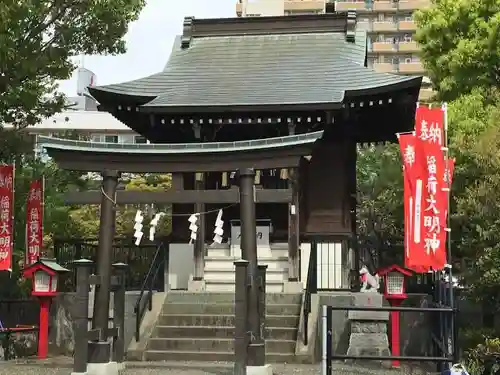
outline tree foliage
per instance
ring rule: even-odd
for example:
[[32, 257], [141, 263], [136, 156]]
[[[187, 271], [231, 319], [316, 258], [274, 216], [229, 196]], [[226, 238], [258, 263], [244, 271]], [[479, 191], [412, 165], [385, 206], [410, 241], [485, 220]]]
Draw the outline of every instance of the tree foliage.
[[421, 46], [421, 55], [424, 65], [431, 80], [441, 99], [450, 101], [463, 94], [470, 93], [475, 87], [490, 88], [500, 86], [500, 0], [433, 0], [431, 7], [416, 12], [415, 17], [418, 26], [417, 39]]
[[123, 39], [130, 22], [136, 20], [145, 3], [143, 0], [1, 0], [0, 5], [0, 124], [10, 123], [17, 127], [23, 127], [36, 124], [40, 119], [61, 111], [64, 105], [64, 96], [57, 92], [56, 81], [69, 78], [75, 67], [71, 58], [81, 54], [117, 54], [126, 51]]
[[[155, 212], [170, 212], [170, 207], [157, 205], [129, 205], [118, 205], [116, 220], [116, 235], [120, 237], [131, 237], [134, 232], [133, 228], [134, 224], [134, 218], [137, 210], [145, 211], [147, 219], [151, 219]], [[86, 205], [73, 210], [70, 215], [73, 221], [79, 224], [79, 232], [83, 237], [90, 238], [97, 238], [99, 227], [99, 205]], [[171, 174], [161, 175], [150, 174], [148, 175], [133, 175], [125, 184], [125, 190], [159, 192], [168, 190], [171, 186]], [[164, 234], [169, 234], [171, 227], [171, 222], [170, 218], [166, 218], [160, 221], [156, 234], [160, 235]]]

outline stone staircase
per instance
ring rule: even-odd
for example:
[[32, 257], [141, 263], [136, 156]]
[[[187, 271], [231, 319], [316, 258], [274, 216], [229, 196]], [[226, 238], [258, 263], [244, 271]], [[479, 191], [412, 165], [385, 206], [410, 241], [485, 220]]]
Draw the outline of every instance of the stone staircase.
[[[228, 244], [217, 244], [207, 247], [205, 260], [204, 278], [206, 285], [206, 291], [211, 292], [234, 292], [235, 274], [235, 270], [234, 261], [241, 259], [241, 249], [232, 247]], [[284, 243], [278, 243], [265, 246], [259, 246], [257, 249], [259, 265], [268, 265], [266, 273], [266, 287], [268, 293], [279, 293], [283, 292], [283, 284], [288, 278], [288, 244]]]
[[[143, 358], [148, 361], [234, 361], [234, 294], [228, 293], [205, 293], [169, 292], [155, 328], [151, 337], [148, 342]], [[266, 314], [266, 360], [270, 363], [281, 363], [294, 361], [302, 295], [298, 294], [268, 293], [266, 297], [267, 301]]]

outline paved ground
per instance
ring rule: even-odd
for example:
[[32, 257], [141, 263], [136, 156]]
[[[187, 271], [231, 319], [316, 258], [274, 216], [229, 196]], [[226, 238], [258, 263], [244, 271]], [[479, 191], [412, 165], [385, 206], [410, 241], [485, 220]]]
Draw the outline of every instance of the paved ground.
[[[233, 375], [232, 364], [216, 362], [209, 363], [191, 362], [132, 362], [127, 365], [127, 369], [121, 375]], [[0, 362], [0, 375], [69, 375], [71, 372], [71, 364], [72, 362], [70, 358], [59, 358], [52, 359], [43, 363], [31, 361], [18, 361]], [[388, 374], [393, 375], [425, 375], [430, 374], [414, 368], [407, 368], [401, 371], [389, 370], [377, 370], [355, 366], [350, 366], [342, 364], [335, 364], [333, 374], [344, 375], [384, 375]], [[321, 366], [317, 365], [275, 364], [271, 366], [275, 375], [321, 375]]]

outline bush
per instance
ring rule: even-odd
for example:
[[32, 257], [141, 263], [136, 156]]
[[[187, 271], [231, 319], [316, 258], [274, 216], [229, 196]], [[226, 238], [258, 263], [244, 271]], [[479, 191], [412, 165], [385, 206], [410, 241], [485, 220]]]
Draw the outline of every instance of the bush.
[[479, 344], [474, 348], [466, 351], [465, 365], [470, 375], [494, 375], [500, 368], [500, 338], [492, 338], [484, 337], [483, 342]]

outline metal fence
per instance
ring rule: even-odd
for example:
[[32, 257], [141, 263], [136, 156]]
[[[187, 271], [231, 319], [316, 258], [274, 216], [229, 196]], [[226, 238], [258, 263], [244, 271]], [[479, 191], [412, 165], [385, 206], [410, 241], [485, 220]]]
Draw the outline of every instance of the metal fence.
[[[332, 375], [334, 371], [332, 365], [333, 360], [378, 361], [398, 361], [419, 362], [423, 363], [434, 362], [438, 364], [440, 374], [445, 368], [446, 364], [456, 363], [457, 359], [456, 340], [456, 331], [450, 329], [449, 319], [456, 313], [456, 309], [448, 307], [431, 307], [427, 308], [419, 307], [363, 307], [355, 306], [345, 307], [322, 305], [322, 366], [321, 375]], [[385, 312], [407, 312], [428, 313], [435, 314], [437, 318], [435, 320], [440, 322], [439, 327], [435, 327], [431, 335], [435, 344], [433, 356], [429, 355], [423, 356], [379, 355], [372, 354], [366, 355], [358, 355], [340, 354], [334, 353], [333, 346], [333, 311]]]
[[30, 357], [35, 355], [37, 351], [40, 304], [36, 299], [4, 299], [0, 301], [0, 344], [2, 348], [3, 357], [2, 359], [6, 360], [24, 357]]
[[[122, 262], [128, 264], [128, 273], [126, 279], [126, 290], [131, 291], [140, 290], [144, 279], [147, 274], [157, 249], [158, 243], [149, 243], [136, 246], [132, 238], [116, 238], [113, 242], [113, 262]], [[65, 239], [57, 238], [54, 242], [54, 256], [59, 264], [68, 267], [76, 260], [84, 258], [89, 259], [95, 262], [98, 249], [98, 238], [87, 238]], [[72, 272], [61, 277], [61, 291], [75, 291], [75, 274]], [[163, 291], [164, 285], [163, 277], [164, 273], [162, 270], [153, 288], [159, 291]], [[167, 241], [162, 239], [159, 241]]]

